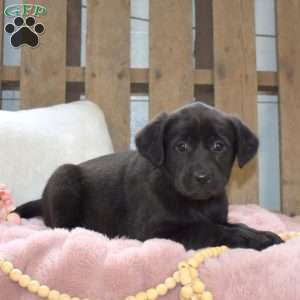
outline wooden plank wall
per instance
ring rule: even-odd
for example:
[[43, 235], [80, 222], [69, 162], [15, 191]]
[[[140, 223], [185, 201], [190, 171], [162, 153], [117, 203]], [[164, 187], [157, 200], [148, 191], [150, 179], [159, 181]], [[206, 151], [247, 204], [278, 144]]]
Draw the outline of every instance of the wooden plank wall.
[[282, 194], [282, 207], [284, 212], [288, 214], [300, 214], [300, 141], [299, 143], [300, 115], [300, 49], [300, 4], [299, 0], [278, 0], [277, 4], [278, 62], [279, 88], [279, 94], [281, 130], [281, 172]]
[[130, 5], [129, 0], [89, 0], [88, 3], [87, 52], [86, 81], [86, 92], [89, 99], [99, 104], [104, 112], [112, 138], [115, 150], [124, 150], [128, 148], [130, 138], [129, 129], [129, 119], [130, 115], [129, 102], [130, 95], [129, 66], [129, 27]]
[[172, 0], [150, 0], [150, 56], [149, 85], [150, 107], [150, 116], [152, 117], [162, 111], [170, 111], [178, 107], [191, 101], [193, 97], [193, 71], [192, 48], [192, 1]]
[[[210, 94], [208, 101], [212, 101], [212, 92], [214, 87], [215, 105], [219, 108], [237, 115], [250, 127], [255, 131], [257, 126], [257, 89], [276, 91], [278, 85], [276, 72], [256, 72], [255, 47], [254, 0], [200, 0], [196, 3], [197, 17], [202, 19], [196, 21], [197, 38], [195, 56], [196, 67], [210, 70], [194, 70], [192, 47], [192, 1], [172, 0], [150, 0], [150, 69], [132, 70], [129, 65], [130, 53], [130, 0], [88, 0], [88, 11], [87, 64], [86, 69], [80, 67], [79, 36], [75, 39], [70, 36], [67, 44], [67, 17], [72, 7], [77, 6], [76, 19], [80, 16], [80, 0], [42, 0], [38, 2], [46, 5], [49, 13], [38, 20], [45, 25], [46, 31], [41, 37], [39, 47], [35, 49], [22, 47], [22, 63], [20, 67], [2, 67], [2, 40], [3, 30], [0, 31], [0, 83], [15, 90], [20, 82], [21, 98], [21, 108], [45, 106], [66, 102], [66, 82], [71, 83], [77, 82], [85, 86], [87, 96], [102, 108], [106, 117], [116, 151], [128, 149], [130, 137], [130, 84], [149, 88], [151, 117], [164, 110], [169, 111], [191, 101], [195, 84], [207, 88]], [[299, 0], [277, 0], [278, 55], [281, 134], [282, 204], [284, 212], [290, 214], [300, 213], [299, 189], [300, 185], [300, 160], [294, 158], [300, 157], [300, 144], [296, 135], [300, 127], [300, 70], [300, 39], [300, 4]], [[254, 161], [242, 170], [235, 169], [229, 196], [233, 203], [251, 203], [258, 202], [257, 163]], [[202, 21], [206, 24], [213, 34], [213, 42], [206, 36]], [[210, 53], [213, 49], [213, 57], [208, 61], [203, 60], [201, 53]], [[76, 48], [68, 60], [66, 49]], [[210, 46], [203, 46], [200, 41], [206, 38]], [[203, 14], [203, 8], [208, 9], [212, 16]], [[3, 11], [3, 0], [0, 0], [0, 11]], [[3, 12], [0, 16], [0, 26], [3, 21]], [[70, 95], [69, 100], [74, 100], [77, 96]], [[75, 26], [69, 19], [69, 28]], [[36, 1], [26, 0], [27, 4]], [[207, 21], [212, 22], [212, 29]]]
[[[47, 15], [35, 19], [45, 25], [45, 33], [41, 36], [39, 46], [34, 49], [27, 47], [22, 47], [22, 55], [20, 88], [21, 96], [21, 107], [25, 108], [46, 106], [65, 102], [66, 80], [66, 27], [67, 5], [67, 0], [43, 0], [38, 2], [47, 7]], [[32, 0], [25, 3], [33, 3], [36, 1]]]
[[[214, 77], [215, 103], [216, 107], [239, 116], [252, 130], [256, 131], [257, 123], [257, 83], [256, 60], [255, 37], [254, 8], [254, 0], [213, 0], [213, 23], [214, 61]], [[230, 187], [230, 198], [232, 203], [252, 203], [258, 201], [257, 164], [255, 160], [242, 169], [235, 168]]]

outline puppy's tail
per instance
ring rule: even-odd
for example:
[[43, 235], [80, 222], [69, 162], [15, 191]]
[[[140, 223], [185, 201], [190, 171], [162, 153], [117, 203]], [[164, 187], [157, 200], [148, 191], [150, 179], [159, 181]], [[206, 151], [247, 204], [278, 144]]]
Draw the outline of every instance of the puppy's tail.
[[26, 218], [26, 219], [35, 217], [40, 216], [42, 216], [42, 210], [41, 199], [37, 200], [31, 201], [20, 206], [16, 208], [14, 212], [20, 215], [21, 218]]

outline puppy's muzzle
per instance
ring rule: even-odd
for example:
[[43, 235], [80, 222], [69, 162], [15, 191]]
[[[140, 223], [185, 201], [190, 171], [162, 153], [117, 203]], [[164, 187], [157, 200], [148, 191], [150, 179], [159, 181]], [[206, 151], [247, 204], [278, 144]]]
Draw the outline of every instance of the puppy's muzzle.
[[199, 170], [194, 172], [194, 176], [199, 183], [203, 185], [210, 183], [212, 181], [212, 177], [209, 173], [202, 170]]

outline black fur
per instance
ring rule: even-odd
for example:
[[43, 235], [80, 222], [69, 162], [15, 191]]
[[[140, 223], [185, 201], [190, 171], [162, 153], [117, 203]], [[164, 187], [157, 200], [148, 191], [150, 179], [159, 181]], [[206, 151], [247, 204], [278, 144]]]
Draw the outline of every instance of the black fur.
[[139, 132], [136, 138], [137, 150], [109, 155], [91, 160], [78, 165], [64, 165], [58, 168], [48, 181], [41, 200], [20, 206], [16, 211], [23, 217], [43, 216], [45, 224], [51, 227], [73, 228], [80, 226], [103, 233], [110, 237], [123, 236], [143, 240], [156, 237], [171, 239], [181, 243], [188, 249], [192, 248], [196, 249], [208, 246], [225, 245], [232, 247], [247, 247], [260, 249], [282, 242], [278, 236], [270, 232], [257, 231], [241, 224], [231, 224], [227, 223], [228, 205], [225, 188], [228, 182], [235, 156], [241, 168], [257, 153], [258, 141], [254, 134], [238, 119], [200, 103], [192, 103], [170, 114], [162, 113]]

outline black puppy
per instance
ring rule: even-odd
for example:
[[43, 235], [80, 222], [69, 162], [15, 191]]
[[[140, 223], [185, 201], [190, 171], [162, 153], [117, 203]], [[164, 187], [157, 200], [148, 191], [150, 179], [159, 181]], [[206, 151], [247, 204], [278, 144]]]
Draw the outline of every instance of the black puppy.
[[41, 200], [33, 201], [16, 208], [16, 212], [26, 218], [42, 216], [46, 225], [52, 227], [62, 227], [70, 229], [79, 226], [98, 231], [111, 237], [122, 236], [142, 240], [153, 238], [167, 238], [181, 243], [188, 249], [196, 249], [209, 246], [226, 245], [230, 247], [245, 247], [260, 249], [283, 242], [278, 236], [270, 232], [257, 231], [241, 224], [231, 224], [227, 223], [228, 205], [225, 188], [229, 179], [235, 156], [241, 168], [257, 153], [258, 141], [251, 131], [236, 118], [201, 103], [194, 103], [185, 106], [170, 114], [162, 113], [140, 131], [136, 138], [137, 151], [113, 154], [91, 160], [78, 165], [64, 165], [58, 168], [48, 181]]

